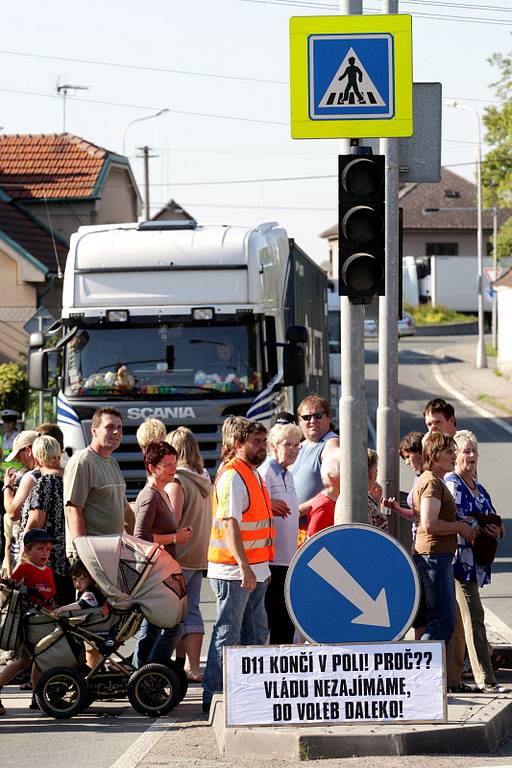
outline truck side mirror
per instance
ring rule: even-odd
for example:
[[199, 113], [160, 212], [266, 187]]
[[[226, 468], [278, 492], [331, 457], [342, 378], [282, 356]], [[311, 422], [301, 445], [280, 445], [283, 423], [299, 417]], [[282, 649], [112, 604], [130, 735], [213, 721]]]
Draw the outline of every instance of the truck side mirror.
[[48, 354], [43, 350], [31, 350], [29, 360], [29, 384], [32, 389], [41, 391], [48, 387]]
[[283, 349], [283, 382], [285, 386], [304, 384], [305, 378], [305, 358], [304, 349], [296, 344], [292, 343], [287, 343]]
[[308, 343], [309, 337], [308, 331], [306, 327], [299, 325], [291, 325], [287, 327], [285, 339], [289, 342], [293, 344]]

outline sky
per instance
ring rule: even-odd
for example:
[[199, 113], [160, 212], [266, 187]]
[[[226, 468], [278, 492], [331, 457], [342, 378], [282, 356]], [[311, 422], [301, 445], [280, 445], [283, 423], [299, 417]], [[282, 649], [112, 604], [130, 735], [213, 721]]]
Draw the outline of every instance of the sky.
[[[4, 133], [58, 133], [63, 131], [63, 99], [56, 92], [57, 85], [69, 84], [88, 88], [69, 92], [66, 102], [66, 130], [113, 151], [122, 153], [124, 132], [126, 152], [142, 189], [143, 166], [138, 147], [150, 146], [150, 201], [153, 214], [172, 197], [201, 223], [254, 225], [266, 221], [278, 221], [310, 256], [320, 263], [327, 258], [327, 244], [318, 235], [337, 222], [337, 140], [292, 140], [289, 123], [289, 17], [337, 14], [337, 3], [300, 0], [197, 0], [177, 1], [91, 0], [86, 4], [59, 0], [7, 3], [2, 12], [2, 40], [0, 44], [0, 124]], [[486, 106], [496, 102], [492, 85], [499, 72], [487, 61], [494, 52], [511, 53], [512, 7], [510, 0], [476, 1], [409, 0], [400, 3], [399, 11], [413, 17], [413, 81], [442, 83], [445, 102], [454, 99], [482, 114]], [[474, 179], [477, 129], [476, 117], [468, 110], [443, 106], [442, 163], [465, 177]], [[379, 0], [365, 0], [364, 14], [381, 13]], [[130, 122], [163, 109], [170, 112], [126, 127]]]

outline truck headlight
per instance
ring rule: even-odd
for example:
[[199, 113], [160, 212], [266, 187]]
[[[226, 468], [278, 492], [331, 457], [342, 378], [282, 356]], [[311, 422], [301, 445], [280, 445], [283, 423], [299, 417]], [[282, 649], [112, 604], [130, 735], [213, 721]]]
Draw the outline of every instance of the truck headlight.
[[127, 322], [129, 318], [129, 310], [107, 310], [107, 318], [109, 322]]
[[194, 308], [192, 311], [192, 315], [193, 319], [199, 321], [212, 320], [214, 317], [214, 307], [202, 307], [200, 308]]

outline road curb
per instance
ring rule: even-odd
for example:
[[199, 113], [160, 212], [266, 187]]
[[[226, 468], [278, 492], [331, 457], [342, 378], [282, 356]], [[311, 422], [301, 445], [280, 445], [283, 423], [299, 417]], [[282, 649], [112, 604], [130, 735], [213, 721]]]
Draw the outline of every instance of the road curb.
[[214, 729], [220, 752], [227, 757], [301, 760], [363, 756], [394, 756], [440, 754], [492, 754], [512, 729], [512, 698], [479, 694], [469, 699], [450, 697], [448, 723], [431, 725], [394, 725], [374, 723], [305, 728], [269, 727], [237, 727], [227, 728], [224, 723], [223, 697], [218, 695], [213, 699], [210, 722]]

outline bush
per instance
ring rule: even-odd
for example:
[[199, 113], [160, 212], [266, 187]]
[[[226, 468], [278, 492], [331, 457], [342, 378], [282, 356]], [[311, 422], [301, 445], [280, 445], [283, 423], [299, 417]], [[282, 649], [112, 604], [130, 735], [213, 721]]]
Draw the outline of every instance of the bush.
[[415, 307], [411, 307], [407, 305], [404, 307], [413, 317], [417, 325], [421, 326], [424, 325], [450, 323], [458, 323], [473, 322], [477, 320], [476, 316], [464, 314], [448, 309], [441, 305], [433, 307], [429, 302]]
[[8, 363], [6, 364], [0, 364], [0, 410], [7, 408], [13, 408], [23, 414], [27, 404], [29, 389], [29, 385], [27, 375], [17, 363]]

